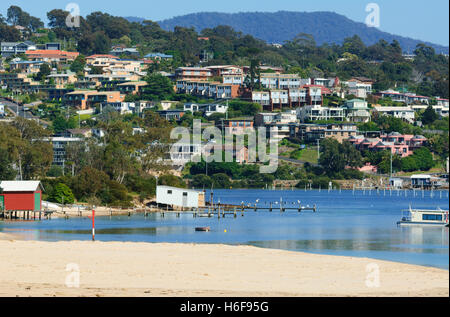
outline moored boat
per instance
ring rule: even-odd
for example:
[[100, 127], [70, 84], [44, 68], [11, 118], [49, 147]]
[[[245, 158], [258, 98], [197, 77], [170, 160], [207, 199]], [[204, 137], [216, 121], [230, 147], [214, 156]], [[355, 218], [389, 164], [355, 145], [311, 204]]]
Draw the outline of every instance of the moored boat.
[[436, 210], [412, 209], [411, 206], [408, 211], [408, 216], [402, 216], [402, 220], [397, 222], [397, 224], [402, 226], [407, 225], [417, 225], [438, 226], [447, 226], [448, 228], [449, 222], [449, 210], [443, 210], [439, 208]]
[[209, 232], [211, 230], [210, 227], [198, 227], [194, 229], [196, 230], [194, 231], [201, 232]]

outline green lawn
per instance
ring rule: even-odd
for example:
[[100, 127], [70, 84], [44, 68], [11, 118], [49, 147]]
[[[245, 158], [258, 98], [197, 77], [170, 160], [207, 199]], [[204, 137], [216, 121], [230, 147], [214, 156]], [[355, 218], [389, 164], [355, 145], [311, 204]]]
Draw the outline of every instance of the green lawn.
[[314, 164], [318, 164], [318, 157], [317, 150], [314, 148], [305, 148], [307, 149], [293, 151], [290, 155], [290, 158], [299, 160], [307, 162]]

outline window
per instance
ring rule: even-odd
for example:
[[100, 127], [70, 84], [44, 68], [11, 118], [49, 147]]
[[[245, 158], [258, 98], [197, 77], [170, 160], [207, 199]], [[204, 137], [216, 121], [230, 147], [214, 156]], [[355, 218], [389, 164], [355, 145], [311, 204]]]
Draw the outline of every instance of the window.
[[442, 215], [436, 215], [428, 214], [424, 214], [422, 219], [424, 220], [431, 221], [433, 220], [438, 221], [442, 221]]
[[188, 195], [188, 193], [187, 192], [183, 192], [183, 197], [187, 197]]
[[168, 194], [172, 194], [172, 190], [168, 190], [167, 193]]

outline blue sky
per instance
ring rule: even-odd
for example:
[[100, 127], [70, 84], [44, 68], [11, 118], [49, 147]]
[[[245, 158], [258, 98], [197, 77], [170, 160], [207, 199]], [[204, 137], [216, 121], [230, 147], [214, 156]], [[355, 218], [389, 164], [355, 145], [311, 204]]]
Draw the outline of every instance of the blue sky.
[[201, 0], [169, 0], [165, 1], [157, 0], [128, 0], [124, 1], [104, 0], [42, 0], [38, 1], [22, 0], [2, 0], [2, 5], [0, 9], [0, 13], [6, 16], [7, 8], [11, 5], [17, 5], [34, 16], [38, 16], [46, 22], [46, 12], [56, 8], [64, 9], [69, 2], [77, 3], [81, 11], [81, 16], [85, 16], [94, 11], [101, 11], [118, 16], [135, 16], [147, 18], [156, 21], [179, 15], [204, 11], [212, 11], [229, 13], [250, 11], [273, 12], [281, 10], [296, 11], [332, 11], [342, 14], [355, 21], [364, 22], [367, 15], [365, 9], [367, 4], [372, 2], [378, 4], [380, 8], [380, 30], [395, 34], [449, 46], [449, 4], [448, 0], [360, 0], [280, 0], [276, 1], [270, 0], [229, 0], [223, 1]]

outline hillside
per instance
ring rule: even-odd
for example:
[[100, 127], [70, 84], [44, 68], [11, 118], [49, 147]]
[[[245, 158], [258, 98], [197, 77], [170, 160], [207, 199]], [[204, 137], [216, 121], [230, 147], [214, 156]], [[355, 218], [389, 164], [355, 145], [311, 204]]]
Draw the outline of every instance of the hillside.
[[[366, 45], [371, 45], [383, 39], [391, 43], [394, 39], [398, 40], [404, 51], [413, 51], [418, 43], [424, 43], [422, 41], [395, 35], [383, 32], [375, 28], [369, 28], [363, 23], [354, 22], [344, 16], [331, 12], [315, 12], [311, 13], [303, 12], [296, 12], [280, 11], [273, 13], [256, 12], [250, 13], [235, 13], [235, 14], [207, 12], [184, 15], [158, 22], [163, 29], [168, 30], [173, 30], [175, 26], [193, 27], [198, 31], [208, 28], [212, 28], [219, 25], [228, 25], [237, 30], [268, 42], [269, 43], [283, 43], [284, 41], [293, 39], [297, 34], [302, 33], [312, 34], [319, 45], [326, 43], [333, 43], [342, 44], [343, 40], [354, 35], [358, 35]], [[424, 42], [435, 48], [438, 53], [443, 52], [448, 53], [448, 48], [440, 45]], [[136, 17], [128, 17], [128, 21], [139, 22], [144, 20]]]

